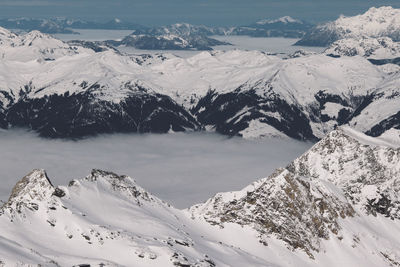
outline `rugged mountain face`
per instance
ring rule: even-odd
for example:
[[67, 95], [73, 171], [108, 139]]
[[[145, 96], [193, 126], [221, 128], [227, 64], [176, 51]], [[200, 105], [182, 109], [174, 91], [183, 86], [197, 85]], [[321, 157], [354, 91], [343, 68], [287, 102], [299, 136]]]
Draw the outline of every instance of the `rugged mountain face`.
[[372, 63], [377, 62], [380, 60], [389, 59], [394, 59], [400, 55], [400, 42], [395, 42], [391, 39], [387, 37], [382, 37], [380, 38], [372, 38], [350, 39], [342, 39], [335, 42], [328, 48], [325, 51], [326, 54], [334, 57], [347, 56], [354, 56], [359, 55], [364, 57], [369, 58]]
[[372, 7], [366, 13], [352, 17], [341, 17], [335, 21], [320, 25], [317, 26], [312, 29], [300, 40], [295, 45], [316, 46], [328, 46], [338, 40], [348, 38], [353, 38], [357, 39], [365, 37], [377, 38], [380, 37], [388, 37], [395, 41], [400, 41], [400, 10], [389, 7], [382, 7], [378, 8]]
[[[222, 227], [237, 224], [257, 230], [259, 241], [268, 247], [268, 242], [274, 238], [284, 241], [290, 248], [303, 250], [312, 258], [320, 256], [321, 250], [329, 254], [326, 243], [332, 242], [332, 239], [339, 239], [343, 250], [346, 246], [346, 236], [357, 243], [353, 248], [359, 245], [368, 251], [366, 243], [370, 233], [359, 237], [359, 232], [348, 233], [346, 221], [357, 221], [362, 224], [364, 218], [379, 217], [383, 224], [388, 221], [398, 223], [400, 211], [399, 186], [400, 173], [399, 162], [400, 150], [398, 146], [383, 139], [372, 138], [348, 128], [339, 128], [329, 134], [303, 155], [283, 169], [279, 169], [272, 175], [256, 182], [240, 191], [218, 194], [206, 202], [192, 207], [190, 211], [194, 218], [202, 218], [211, 224]], [[389, 236], [381, 236], [376, 240], [387, 244], [383, 247], [376, 247], [377, 251], [373, 252], [381, 255], [386, 264], [397, 264], [400, 251], [399, 244], [391, 244], [383, 240]], [[394, 230], [393, 235], [398, 236], [398, 232]], [[378, 224], [369, 229], [377, 227], [383, 226]], [[389, 251], [392, 256], [383, 251]]]
[[66, 266], [84, 264], [110, 266], [118, 265], [131, 266], [337, 266], [338, 261], [347, 266], [392, 266], [400, 263], [399, 222], [400, 217], [399, 184], [400, 131], [392, 131], [391, 135], [375, 139], [344, 126], [330, 133], [307, 152], [284, 168], [278, 169], [271, 176], [262, 179], [237, 192], [221, 193], [201, 204], [196, 205], [187, 210], [177, 210], [140, 187], [129, 177], [94, 169], [86, 178], [71, 181], [67, 186], [53, 186], [44, 170], [34, 170], [15, 185], [9, 199], [0, 209], [0, 262], [4, 265], [40, 264], [48, 266]]
[[[377, 136], [398, 125], [397, 115], [399, 111], [397, 97], [399, 76], [394, 64], [371, 64], [370, 58], [298, 53], [285, 59], [255, 51], [220, 51], [202, 52], [185, 59], [171, 54], [131, 55], [122, 54], [103, 43], [75, 42], [65, 43], [39, 32], [17, 35], [3, 29], [0, 33], [0, 54], [3, 59], [0, 64], [0, 127], [5, 128], [16, 126], [32, 128], [43, 136], [72, 138], [101, 133], [124, 132], [149, 132], [166, 133], [172, 131], [189, 131], [206, 129], [228, 135], [239, 135], [249, 138], [272, 136], [288, 137], [303, 140], [314, 140], [322, 137], [337, 125], [350, 124], [357, 129]], [[395, 59], [397, 51], [390, 50]], [[376, 108], [382, 112], [369, 112]]]

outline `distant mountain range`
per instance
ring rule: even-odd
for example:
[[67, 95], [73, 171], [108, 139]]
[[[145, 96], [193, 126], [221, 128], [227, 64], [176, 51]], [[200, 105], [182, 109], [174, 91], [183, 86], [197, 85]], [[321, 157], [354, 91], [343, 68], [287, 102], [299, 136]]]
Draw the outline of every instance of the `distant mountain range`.
[[247, 25], [231, 27], [210, 27], [202, 25], [193, 25], [185, 23], [179, 23], [165, 26], [153, 27], [148, 27], [116, 19], [106, 22], [95, 22], [64, 18], [42, 19], [21, 18], [17, 19], [0, 19], [0, 26], [10, 29], [17, 29], [26, 31], [37, 30], [46, 33], [74, 33], [74, 29], [97, 29], [132, 30], [132, 33], [119, 43], [114, 43], [145, 49], [188, 49], [209, 50], [211, 46], [224, 44], [212, 38], [213, 35], [244, 35], [254, 37], [275, 37], [302, 38], [294, 45], [309, 46], [319, 46], [326, 47], [339, 40], [352, 38], [354, 39], [387, 37], [396, 42], [400, 40], [400, 10], [389, 7], [382, 7], [378, 8], [371, 8], [365, 13], [357, 16], [349, 17], [342, 16], [334, 21], [318, 25], [315, 25], [287, 16], [276, 19], [266, 19]]
[[193, 25], [185, 23], [179, 23], [165, 26], [153, 27], [148, 27], [116, 19], [106, 22], [92, 22], [83, 20], [69, 19], [64, 18], [44, 19], [21, 18], [15, 19], [6, 19], [0, 20], [0, 26], [9, 29], [17, 29], [21, 31], [28, 31], [37, 30], [44, 33], [55, 34], [79, 34], [75, 30], [85, 29], [132, 30], [132, 34], [128, 35], [122, 40], [111, 40], [107, 43], [116, 46], [121, 45], [134, 47], [139, 49], [154, 50], [212, 50], [212, 46], [225, 45], [230, 44], [212, 38], [213, 35], [246, 35], [254, 37], [282, 37], [301, 38], [313, 25], [287, 16], [274, 20], [263, 20], [253, 24], [245, 26], [233, 27], [209, 27], [202, 25]]
[[214, 35], [217, 33], [222, 33], [222, 29], [216, 29], [203, 26], [197, 26], [185, 23], [175, 24], [167, 26], [143, 29], [137, 29], [120, 41], [115, 41], [111, 40], [106, 42], [114, 46], [121, 46], [119, 45], [135, 47], [139, 49], [154, 50], [212, 50], [212, 46], [223, 45], [229, 45], [229, 43], [220, 41], [210, 37], [210, 35]]
[[[206, 51], [187, 58], [166, 54], [126, 55], [103, 43], [81, 42], [77, 41], [66, 43], [36, 31], [20, 36], [1, 28], [0, 35], [0, 128], [27, 127], [46, 137], [76, 138], [102, 133], [125, 132], [150, 132], [163, 133], [181, 131], [214, 131], [231, 136], [239, 135], [248, 138], [275, 136], [305, 140], [317, 140], [339, 125], [348, 124], [358, 130], [373, 136], [380, 136], [392, 128], [400, 128], [398, 83], [400, 78], [399, 66], [390, 61], [399, 57], [394, 50], [390, 57], [372, 58], [370, 53], [349, 54], [342, 41], [321, 54], [300, 52], [286, 58], [281, 58], [256, 51]], [[384, 45], [390, 50], [397, 45], [381, 39], [372, 42], [355, 43], [366, 51], [382, 51], [371, 45]]]
[[31, 31], [36, 30], [40, 31], [44, 33], [53, 34], [61, 34], [59, 33], [69, 34], [74, 33], [79, 34], [73, 30], [75, 29], [96, 29], [119, 30], [126, 30], [147, 28], [138, 24], [127, 22], [116, 19], [110, 21], [104, 22], [98, 22], [82, 20], [78, 19], [58, 18], [41, 19], [33, 18], [16, 18], [14, 19], [0, 19], [0, 26], [9, 29], [16, 29], [26, 31]]
[[313, 26], [312, 24], [300, 20], [294, 19], [288, 16], [273, 20], [268, 19], [262, 20], [252, 24], [245, 26], [234, 27], [226, 31], [226, 35], [244, 35], [254, 37], [275, 37], [296, 38], [300, 38], [304, 36]]

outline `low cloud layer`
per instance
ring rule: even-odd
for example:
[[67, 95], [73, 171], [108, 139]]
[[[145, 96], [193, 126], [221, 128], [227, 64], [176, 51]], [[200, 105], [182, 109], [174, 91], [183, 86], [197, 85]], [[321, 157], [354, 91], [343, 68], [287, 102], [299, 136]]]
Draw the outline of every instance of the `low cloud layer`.
[[180, 208], [186, 207], [205, 200], [218, 192], [225, 191], [237, 190], [260, 178], [267, 176], [278, 167], [282, 167], [308, 149], [311, 144], [285, 140], [248, 141], [238, 138], [228, 138], [214, 134], [191, 134], [145, 135], [119, 134], [102, 136], [78, 141], [52, 140], [39, 138], [35, 135], [21, 130], [0, 131], [0, 199], [6, 201], [15, 183], [34, 168], [45, 168], [54, 185], [65, 185], [72, 179], [86, 177], [92, 168], [97, 168], [131, 176], [142, 186], [159, 197]]

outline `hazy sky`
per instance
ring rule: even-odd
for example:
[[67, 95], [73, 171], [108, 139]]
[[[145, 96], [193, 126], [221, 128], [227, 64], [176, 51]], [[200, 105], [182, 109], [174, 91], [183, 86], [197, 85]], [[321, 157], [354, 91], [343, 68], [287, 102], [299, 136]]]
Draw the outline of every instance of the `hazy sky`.
[[253, 22], [262, 18], [275, 18], [287, 15], [315, 22], [336, 19], [340, 14], [353, 15], [366, 11], [369, 7], [374, 6], [390, 5], [400, 9], [400, 0], [245, 0], [124, 0], [0, 0], [0, 17], [19, 17], [23, 16], [36, 17], [62, 16], [100, 20], [111, 19], [116, 17], [146, 25], [156, 25], [180, 22], [214, 25], [241, 25]]

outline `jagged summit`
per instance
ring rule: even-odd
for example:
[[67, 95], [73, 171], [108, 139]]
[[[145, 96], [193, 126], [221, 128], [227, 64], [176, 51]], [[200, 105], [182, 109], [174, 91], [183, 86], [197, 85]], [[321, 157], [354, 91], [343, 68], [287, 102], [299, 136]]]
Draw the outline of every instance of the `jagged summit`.
[[42, 201], [49, 197], [54, 192], [54, 188], [46, 173], [44, 169], [35, 169], [24, 177], [24, 178], [17, 183], [12, 190], [8, 203], [17, 202]]

